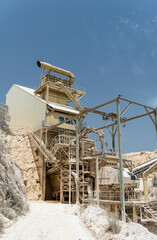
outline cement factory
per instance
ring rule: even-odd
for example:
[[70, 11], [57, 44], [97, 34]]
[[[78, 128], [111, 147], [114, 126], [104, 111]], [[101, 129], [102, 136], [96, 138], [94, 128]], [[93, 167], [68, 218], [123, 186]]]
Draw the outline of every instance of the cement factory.
[[[36, 89], [32, 89], [14, 84], [7, 93], [6, 98], [6, 104], [9, 108], [10, 121], [9, 124], [11, 129], [25, 129], [28, 133], [35, 164], [39, 175], [41, 190], [41, 196], [42, 200], [60, 201], [62, 203], [76, 204], [74, 203], [87, 204], [93, 202], [97, 204], [103, 208], [115, 213], [118, 218], [123, 220], [130, 219], [134, 222], [157, 222], [156, 204], [149, 201], [147, 182], [147, 176], [157, 169], [157, 159], [153, 159], [146, 163], [134, 168], [131, 160], [124, 158], [122, 154], [121, 133], [121, 123], [125, 123], [129, 121], [147, 116], [151, 119], [157, 132], [157, 113], [155, 108], [143, 105], [124, 98], [120, 95], [114, 99], [93, 108], [81, 107], [80, 100], [85, 94], [85, 89], [74, 86], [75, 76], [72, 72], [59, 68], [44, 62], [38, 61], [37, 66], [43, 70], [40, 87]], [[83, 121], [90, 112], [100, 116], [104, 125], [98, 128], [84, 126]], [[145, 112], [140, 115], [128, 118], [122, 117], [131, 105], [141, 107]], [[105, 139], [104, 129], [108, 129], [111, 135], [112, 149], [109, 151], [104, 151]], [[90, 133], [96, 134], [102, 150], [98, 150], [95, 140], [90, 138]], [[107, 112], [102, 109], [110, 105], [116, 105], [116, 112]], [[115, 139], [116, 133], [118, 136], [118, 155], [115, 150]], [[120, 103], [122, 102], [126, 104], [125, 108], [120, 112]], [[140, 182], [141, 178], [143, 182], [143, 190], [139, 188]], [[107, 120], [112, 121], [109, 125]]]

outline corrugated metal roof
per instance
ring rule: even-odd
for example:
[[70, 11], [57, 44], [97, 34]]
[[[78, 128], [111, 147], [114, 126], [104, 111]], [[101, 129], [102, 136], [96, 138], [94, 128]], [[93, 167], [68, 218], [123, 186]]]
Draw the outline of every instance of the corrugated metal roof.
[[22, 86], [15, 84], [15, 86], [17, 86], [27, 92], [31, 94], [32, 95], [34, 95], [34, 91], [36, 90]]
[[45, 103], [47, 102], [39, 97], [40, 96], [35, 95], [34, 91], [35, 93], [35, 90], [30, 88], [29, 88], [15, 84], [14, 85], [19, 88], [33, 96], [38, 99], [44, 103]]
[[[69, 113], [78, 114], [79, 114], [79, 111], [76, 110], [70, 106], [58, 104], [53, 102], [48, 102], [47, 105], [48, 105], [54, 109], [57, 110]], [[34, 93], [36, 91], [33, 89], [29, 88], [15, 84], [14, 85], [16, 86], [28, 93], [33, 96], [40, 100], [46, 104], [46, 101], [42, 99]]]
[[48, 102], [48, 105], [57, 110], [64, 111], [65, 112], [69, 112], [75, 114], [79, 114], [79, 111], [78, 111], [74, 109], [70, 106], [58, 104], [53, 102]]

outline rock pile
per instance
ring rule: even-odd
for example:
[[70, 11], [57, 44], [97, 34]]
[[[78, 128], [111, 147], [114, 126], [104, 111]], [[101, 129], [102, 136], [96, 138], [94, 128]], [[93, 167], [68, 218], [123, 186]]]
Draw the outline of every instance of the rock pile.
[[[141, 240], [145, 239], [150, 240], [157, 240], [157, 236], [154, 234], [148, 231], [148, 229], [139, 224], [131, 222], [127, 223], [125, 223], [121, 221], [116, 220], [111, 222], [110, 220], [111, 216], [108, 215], [106, 211], [103, 210], [96, 205], [89, 205], [84, 211], [81, 215], [82, 220], [86, 226], [93, 234], [97, 239], [106, 240], [124, 240], [122, 239], [129, 240]], [[113, 231], [117, 229], [117, 226], [119, 231]]]

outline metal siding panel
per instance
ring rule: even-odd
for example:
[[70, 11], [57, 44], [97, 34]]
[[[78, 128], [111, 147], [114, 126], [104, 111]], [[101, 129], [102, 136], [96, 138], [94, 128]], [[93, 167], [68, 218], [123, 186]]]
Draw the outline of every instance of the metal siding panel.
[[42, 121], [45, 120], [46, 112], [46, 103], [40, 101], [40, 99], [34, 97], [29, 94], [21, 89], [13, 85], [13, 86], [8, 93], [6, 97], [6, 103], [9, 107], [9, 113], [11, 117], [10, 126], [12, 128], [16, 128], [14, 129], [21, 128], [25, 128], [30, 127], [32, 130], [41, 126], [42, 125]]

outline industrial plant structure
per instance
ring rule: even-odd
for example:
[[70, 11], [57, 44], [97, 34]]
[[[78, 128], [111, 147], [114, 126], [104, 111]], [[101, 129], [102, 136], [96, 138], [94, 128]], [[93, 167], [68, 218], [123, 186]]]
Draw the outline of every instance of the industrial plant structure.
[[[25, 128], [28, 132], [34, 158], [38, 171], [42, 192], [42, 200], [57, 200], [63, 203], [67, 202], [70, 203], [80, 202], [85, 204], [93, 201], [111, 211], [115, 212], [117, 217], [122, 216], [123, 221], [127, 217], [136, 222], [140, 219], [146, 221], [150, 218], [156, 219], [155, 215], [149, 213], [148, 199], [142, 200], [138, 187], [138, 181], [133, 172], [132, 160], [122, 158], [120, 135], [120, 124], [130, 120], [148, 115], [156, 113], [156, 109], [138, 104], [146, 109], [146, 113], [129, 119], [122, 118], [122, 115], [131, 104], [137, 104], [137, 103], [124, 99], [119, 96], [113, 100], [91, 109], [82, 107], [79, 101], [85, 94], [85, 90], [77, 88], [73, 85], [75, 78], [74, 74], [70, 72], [43, 62], [38, 61], [36, 64], [47, 72], [41, 76], [41, 86], [35, 90], [14, 84], [7, 94], [6, 103], [8, 106], [11, 119], [10, 126], [13, 129]], [[82, 124], [85, 117], [90, 112], [101, 115], [103, 120], [111, 119], [113, 123], [96, 129], [86, 127]], [[112, 152], [103, 152], [104, 146], [104, 134], [102, 129], [111, 127], [112, 145]], [[97, 110], [112, 103], [117, 103], [117, 113], [108, 113]], [[88, 133], [93, 132], [98, 135], [102, 151], [98, 151], [95, 141], [89, 138]], [[117, 131], [119, 138], [119, 157], [115, 152], [115, 137]], [[126, 107], [120, 114], [119, 107], [119, 100], [128, 102]], [[68, 105], [70, 102], [74, 104], [75, 108]], [[155, 125], [156, 126], [155, 120], [153, 120]], [[56, 74], [50, 74], [51, 72]]]

